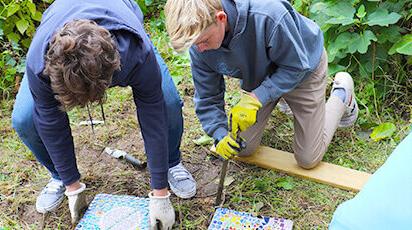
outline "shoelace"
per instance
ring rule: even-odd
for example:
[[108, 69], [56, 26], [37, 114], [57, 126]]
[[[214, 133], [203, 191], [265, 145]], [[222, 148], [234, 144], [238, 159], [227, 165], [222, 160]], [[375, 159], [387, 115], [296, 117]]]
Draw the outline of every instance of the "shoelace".
[[189, 173], [185, 168], [180, 165], [179, 165], [170, 169], [170, 173], [172, 174], [173, 178], [174, 178], [179, 181], [189, 179]]
[[56, 193], [61, 189], [63, 185], [59, 182], [55, 181], [50, 181], [43, 190], [42, 192], [45, 193]]

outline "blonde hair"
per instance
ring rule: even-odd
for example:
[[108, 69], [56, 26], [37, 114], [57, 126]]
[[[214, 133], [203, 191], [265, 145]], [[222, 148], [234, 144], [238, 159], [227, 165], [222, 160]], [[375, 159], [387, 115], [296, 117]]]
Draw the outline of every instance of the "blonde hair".
[[221, 0], [168, 0], [165, 6], [166, 28], [169, 35], [172, 47], [178, 52], [182, 52], [191, 46], [200, 34], [209, 26], [215, 23], [215, 13], [223, 9]]

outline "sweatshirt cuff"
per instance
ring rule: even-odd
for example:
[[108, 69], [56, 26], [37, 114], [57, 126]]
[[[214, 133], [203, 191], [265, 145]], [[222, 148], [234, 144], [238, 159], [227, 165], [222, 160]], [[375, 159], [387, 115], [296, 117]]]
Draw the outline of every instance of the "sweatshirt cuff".
[[263, 106], [264, 106], [271, 101], [270, 93], [268, 89], [262, 84], [254, 90], [252, 91], [257, 97], [262, 105]]
[[163, 172], [165, 173], [151, 173], [151, 188], [154, 189], [163, 189], [168, 187], [167, 172]]
[[220, 141], [222, 139], [226, 136], [228, 132], [226, 128], [222, 127], [218, 127], [220, 128], [216, 129], [214, 133], [213, 132], [213, 137], [216, 141]]
[[59, 172], [59, 176], [61, 179], [64, 185], [67, 186], [72, 184], [80, 180], [81, 176], [76, 167], [76, 171], [70, 172], [70, 174], [67, 173], [65, 174]]

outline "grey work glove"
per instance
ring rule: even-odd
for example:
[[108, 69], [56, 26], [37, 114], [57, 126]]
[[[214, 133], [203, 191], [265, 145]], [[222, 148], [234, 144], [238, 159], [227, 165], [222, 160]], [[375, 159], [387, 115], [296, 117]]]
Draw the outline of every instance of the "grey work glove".
[[86, 189], [86, 185], [84, 183], [80, 183], [81, 187], [77, 190], [69, 192], [67, 191], [66, 190], [65, 194], [68, 198], [69, 208], [70, 211], [72, 224], [76, 223], [80, 218], [82, 212], [88, 205], [86, 201], [86, 197], [84, 191]]
[[[164, 197], [160, 196], [154, 196], [152, 192], [150, 193], [149, 194], [149, 205], [150, 225], [152, 230], [158, 230], [157, 226], [161, 227], [160, 228], [159, 230], [167, 230], [172, 229], [172, 227], [175, 221], [175, 214], [174, 209], [171, 203], [169, 198], [170, 196], [170, 192], [165, 196]], [[159, 223], [159, 225], [156, 224]]]

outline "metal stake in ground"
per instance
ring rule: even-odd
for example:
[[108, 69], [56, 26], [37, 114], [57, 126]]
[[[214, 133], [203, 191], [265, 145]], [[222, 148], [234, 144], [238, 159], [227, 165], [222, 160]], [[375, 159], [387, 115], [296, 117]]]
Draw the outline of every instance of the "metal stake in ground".
[[220, 179], [218, 187], [217, 196], [215, 202], [215, 206], [219, 206], [221, 204], [222, 200], [222, 196], [224, 185], [224, 183], [227, 171], [229, 160], [224, 160], [222, 165]]

